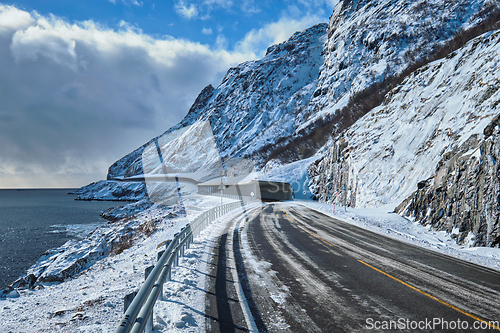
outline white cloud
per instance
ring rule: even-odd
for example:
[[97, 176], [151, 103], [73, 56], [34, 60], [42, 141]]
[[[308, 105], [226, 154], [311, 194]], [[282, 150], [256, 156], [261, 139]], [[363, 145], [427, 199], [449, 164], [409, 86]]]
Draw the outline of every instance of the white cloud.
[[77, 186], [104, 178], [107, 166], [176, 123], [183, 117], [202, 88], [209, 83], [218, 84], [228, 68], [255, 56], [253, 52], [231, 52], [180, 39], [155, 39], [126, 24], [121, 24], [118, 30], [109, 29], [90, 21], [72, 24], [55, 17], [45, 17], [7, 6], [0, 6], [0, 61], [2, 65], [0, 83], [0, 187], [33, 186]]
[[217, 36], [216, 42], [215, 44], [218, 49], [223, 49], [227, 48], [228, 43], [227, 40], [225, 36], [221, 34]]
[[203, 0], [203, 4], [207, 6], [219, 6], [223, 8], [229, 8], [233, 5], [233, 1], [231, 0]]
[[187, 4], [183, 1], [181, 0], [181, 1], [177, 3], [174, 7], [177, 13], [181, 16], [187, 19], [189, 19], [196, 18], [198, 14], [198, 10], [195, 4]]
[[211, 28], [203, 28], [202, 31], [203, 34], [207, 35], [211, 35], [213, 33]]
[[245, 15], [258, 13], [260, 10], [253, 0], [242, 0], [238, 1], [226, 0], [197, 0], [197, 4], [187, 3], [183, 0], [180, 0], [174, 7], [177, 13], [181, 16], [188, 19], [195, 19], [206, 20], [211, 18], [211, 13], [216, 10], [221, 9], [228, 11], [234, 10], [235, 4]]
[[268, 46], [282, 42], [289, 38], [294, 33], [305, 29], [321, 22], [326, 22], [326, 20], [316, 15], [307, 14], [300, 19], [296, 19], [287, 17], [283, 17], [279, 21], [267, 24], [263, 27], [259, 29], [254, 29], [247, 33], [244, 39], [236, 44], [236, 51], [243, 53], [249, 53], [256, 52], [258, 56], [263, 56]]
[[60, 33], [61, 28], [65, 29], [65, 27], [59, 27], [55, 29], [45, 19], [40, 19], [36, 26], [31, 26], [24, 30], [19, 30], [14, 34], [10, 48], [15, 61], [19, 63], [26, 60], [35, 61], [39, 59], [39, 57], [43, 56], [50, 59], [59, 65], [63, 65], [75, 71], [78, 71], [77, 56], [75, 50], [75, 40], [70, 36]]
[[254, 14], [260, 12], [260, 8], [256, 5], [254, 0], [244, 0], [242, 1], [241, 2], [241, 8], [243, 11], [244, 12], [250, 14]]
[[[121, 4], [122, 3], [125, 5], [135, 5], [141, 7], [143, 6], [143, 2], [142, 1], [134, 0], [121, 0]], [[117, 2], [117, 0], [107, 0], [110, 2], [114, 4], [118, 3]]]
[[18, 9], [14, 7], [8, 6], [0, 5], [0, 33], [3, 33], [11, 31], [15, 31], [19, 29], [23, 29], [33, 24], [35, 20], [30, 14], [24, 11]]

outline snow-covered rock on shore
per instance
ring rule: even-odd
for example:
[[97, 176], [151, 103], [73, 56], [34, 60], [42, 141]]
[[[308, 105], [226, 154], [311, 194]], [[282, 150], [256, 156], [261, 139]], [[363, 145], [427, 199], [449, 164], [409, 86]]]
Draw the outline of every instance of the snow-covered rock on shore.
[[184, 210], [179, 207], [166, 207], [156, 205], [130, 218], [123, 218], [115, 222], [97, 228], [82, 240], [70, 240], [60, 247], [46, 251], [35, 264], [34, 264], [16, 281], [9, 287], [0, 292], [0, 297], [5, 298], [13, 289], [34, 288], [56, 282], [62, 282], [86, 270], [106, 256], [118, 254], [149, 236], [159, 228], [169, 227], [170, 220], [183, 214]]
[[140, 182], [125, 182], [113, 180], [102, 180], [83, 187], [71, 193], [72, 194], [77, 195], [76, 200], [95, 200], [118, 201], [138, 201], [147, 197], [147, 193], [145, 184]]

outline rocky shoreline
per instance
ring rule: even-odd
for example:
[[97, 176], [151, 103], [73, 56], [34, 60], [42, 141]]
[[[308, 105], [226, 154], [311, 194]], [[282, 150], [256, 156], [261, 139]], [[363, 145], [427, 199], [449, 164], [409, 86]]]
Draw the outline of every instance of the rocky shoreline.
[[112, 209], [105, 212], [107, 219], [114, 221], [98, 227], [81, 240], [71, 240], [59, 247], [47, 250], [27, 271], [11, 284], [0, 291], [0, 298], [14, 298], [19, 297], [19, 290], [42, 289], [53, 283], [61, 283], [73, 277], [90, 268], [93, 264], [107, 256], [121, 253], [125, 249], [130, 247], [137, 242], [151, 235], [156, 229], [159, 224], [164, 224], [174, 218], [184, 216], [184, 210], [178, 206], [168, 207], [160, 205], [155, 205], [145, 200]]

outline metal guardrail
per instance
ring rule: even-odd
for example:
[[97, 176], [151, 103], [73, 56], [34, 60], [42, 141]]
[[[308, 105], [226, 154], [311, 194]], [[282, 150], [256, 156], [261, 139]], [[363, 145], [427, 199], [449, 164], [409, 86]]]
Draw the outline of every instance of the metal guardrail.
[[163, 297], [163, 285], [165, 281], [170, 280], [171, 273], [171, 269], [174, 265], [178, 265], [179, 256], [184, 256], [184, 252], [190, 245], [195, 237], [198, 236], [205, 227], [214, 220], [230, 211], [251, 203], [246, 201], [240, 201], [215, 207], [201, 214], [195, 218], [193, 222], [181, 229], [181, 231], [175, 235], [173, 240], [166, 242], [166, 250], [161, 254], [155, 267], [149, 273], [143, 285], [135, 296], [130, 304], [126, 309], [119, 326], [115, 329], [115, 333], [139, 333], [152, 331], [152, 323], [153, 309], [155, 302]]

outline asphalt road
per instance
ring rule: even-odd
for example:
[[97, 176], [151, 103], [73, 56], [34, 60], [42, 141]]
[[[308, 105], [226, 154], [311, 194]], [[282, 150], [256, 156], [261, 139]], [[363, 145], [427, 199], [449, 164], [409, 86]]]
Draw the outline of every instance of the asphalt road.
[[231, 332], [235, 331], [302, 332], [369, 332], [373, 331], [396, 332], [483, 332], [500, 330], [500, 276], [499, 272], [382, 236], [343, 222], [301, 205], [289, 203], [265, 205], [246, 212], [229, 227], [219, 241], [213, 263], [212, 299], [207, 298], [208, 327], [210, 331]]

